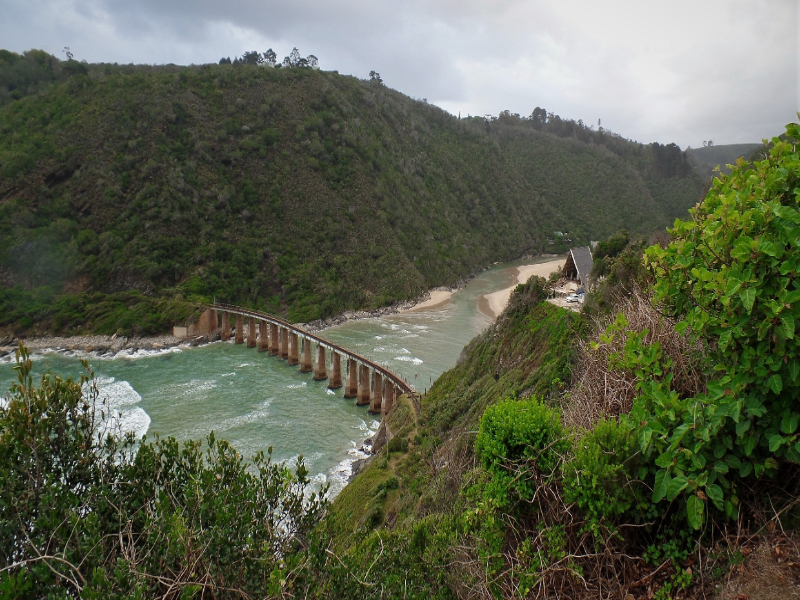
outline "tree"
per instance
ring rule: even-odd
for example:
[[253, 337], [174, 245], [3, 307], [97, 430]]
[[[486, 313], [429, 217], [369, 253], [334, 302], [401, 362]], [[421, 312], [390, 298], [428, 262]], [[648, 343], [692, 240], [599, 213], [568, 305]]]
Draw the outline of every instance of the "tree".
[[265, 64], [270, 67], [274, 67], [277, 61], [277, 55], [271, 48], [264, 52], [262, 56], [262, 60], [263, 64]]
[[261, 64], [263, 60], [261, 54], [256, 51], [250, 51], [244, 53], [241, 58], [240, 62], [244, 64], [257, 65]]
[[222, 57], [219, 61], [219, 63], [220, 65], [225, 64], [231, 64], [231, 60], [230, 57]]
[[312, 54], [307, 57], [308, 66], [313, 69], [317, 69], [319, 68], [318, 61], [319, 63], [318, 58], [314, 55]]
[[371, 70], [369, 74], [371, 84], [372, 83], [374, 83], [379, 85], [383, 83], [382, 78], [381, 78], [379, 73], [373, 70]]
[[531, 119], [533, 123], [534, 129], [542, 129], [546, 125], [547, 121], [547, 112], [545, 108], [536, 107], [533, 111], [531, 115]]
[[[705, 349], [704, 365], [709, 377], [706, 393], [683, 399], [667, 382], [643, 380], [641, 395], [631, 412], [632, 423], [647, 423], [646, 435], [640, 434], [642, 456], [654, 458], [654, 503], [683, 496], [689, 523], [696, 528], [701, 527], [707, 499], [732, 519], [738, 514], [737, 479], [775, 473], [781, 460], [800, 464], [800, 336], [795, 333], [800, 317], [800, 202], [796, 193], [800, 185], [800, 124], [789, 124], [784, 139], [774, 138], [767, 159], [751, 164], [740, 158], [730, 175], [715, 179], [703, 203], [690, 210], [691, 220], [675, 222], [671, 243], [665, 248], [655, 244], [646, 251], [646, 263], [652, 274], [656, 301], [676, 320], [675, 331], [689, 334], [694, 344]], [[652, 362], [661, 350], [653, 346], [635, 359]]]

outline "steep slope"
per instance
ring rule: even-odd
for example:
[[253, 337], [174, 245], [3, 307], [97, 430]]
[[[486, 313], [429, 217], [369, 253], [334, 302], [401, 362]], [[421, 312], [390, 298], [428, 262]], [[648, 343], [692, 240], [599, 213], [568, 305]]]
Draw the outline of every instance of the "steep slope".
[[[191, 313], [192, 302], [221, 301], [256, 306], [302, 322], [353, 308], [371, 308], [414, 296], [433, 285], [451, 284], [490, 263], [604, 237], [621, 227], [645, 232], [669, 223], [697, 201], [701, 181], [687, 170], [664, 174], [652, 148], [609, 137], [614, 145], [539, 131], [527, 120], [463, 120], [377, 84], [309, 69], [269, 69], [252, 66], [134, 67], [88, 65], [88, 75], [76, 74], [38, 94], [24, 97], [0, 108], [0, 294], [4, 311], [0, 325], [17, 330], [156, 332]], [[687, 161], [677, 148], [658, 146], [680, 163]]]

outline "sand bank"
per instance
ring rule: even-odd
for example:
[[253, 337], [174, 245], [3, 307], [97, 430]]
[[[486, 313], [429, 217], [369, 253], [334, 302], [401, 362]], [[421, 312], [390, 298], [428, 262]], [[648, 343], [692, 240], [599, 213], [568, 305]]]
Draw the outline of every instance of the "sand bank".
[[479, 299], [478, 306], [479, 310], [485, 314], [493, 318], [497, 318], [507, 305], [509, 301], [511, 294], [517, 285], [527, 282], [530, 277], [534, 276], [538, 276], [547, 278], [550, 273], [562, 269], [566, 258], [560, 258], [554, 260], [542, 263], [521, 266], [516, 268], [516, 283], [504, 289], [483, 296]]
[[436, 308], [448, 304], [451, 300], [455, 290], [451, 289], [435, 289], [428, 292], [430, 297], [426, 300], [408, 308], [400, 309], [400, 312], [412, 312], [420, 310]]

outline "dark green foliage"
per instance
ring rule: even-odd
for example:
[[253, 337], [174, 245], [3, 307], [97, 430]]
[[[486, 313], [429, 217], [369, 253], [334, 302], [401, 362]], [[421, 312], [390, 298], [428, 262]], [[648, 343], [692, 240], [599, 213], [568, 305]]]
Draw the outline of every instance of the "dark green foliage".
[[721, 173], [730, 174], [730, 169], [727, 165], [735, 165], [738, 158], [742, 157], [746, 159], [755, 151], [764, 146], [754, 142], [753, 144], [739, 144], [715, 145], [698, 148], [687, 148], [686, 155], [697, 171], [710, 181], [715, 175], [715, 169], [719, 167]]
[[294, 571], [304, 563], [300, 553], [326, 505], [318, 495], [306, 498], [307, 472], [300, 461], [295, 473], [259, 453], [247, 464], [232, 447], [210, 435], [203, 451], [199, 442], [188, 442], [181, 446], [172, 437], [152, 443], [117, 437], [112, 410], [101, 402], [90, 373], [77, 382], [46, 373], [38, 386], [34, 385], [27, 351], [21, 347], [18, 356], [19, 383], [14, 385], [0, 413], [0, 587], [3, 597], [40, 598], [106, 598], [189, 597], [203, 589], [218, 598], [277, 597], [291, 589], [295, 580]]
[[447, 600], [457, 597], [453, 592], [462, 582], [454, 580], [448, 570], [448, 563], [451, 559], [451, 546], [458, 539], [454, 519], [436, 515], [421, 519], [411, 527], [365, 533], [361, 532], [351, 536], [345, 552], [339, 553], [324, 550], [322, 543], [314, 546], [304, 580], [304, 597], [317, 599], [338, 598], [353, 600], [387, 597], [423, 600]]
[[[189, 306], [214, 300], [261, 308], [303, 322], [353, 308], [372, 308], [416, 296], [433, 285], [453, 284], [490, 263], [586, 242], [624, 228], [644, 232], [670, 222], [696, 202], [701, 180], [678, 172], [666, 178], [655, 169], [653, 149], [609, 136], [605, 149], [576, 137], [566, 138], [535, 130], [528, 121], [459, 119], [382, 86], [312, 69], [271, 69], [245, 64], [196, 67], [87, 65], [89, 76], [77, 75], [0, 108], [0, 271], [4, 287], [19, 285], [32, 296], [18, 296], [14, 317], [0, 323], [24, 333], [36, 322], [42, 330], [98, 329], [98, 315], [79, 314], [69, 321], [40, 309], [35, 300], [46, 286], [54, 298], [85, 292], [111, 295], [136, 290], [158, 302], [167, 299]], [[556, 229], [570, 235], [549, 245], [548, 238]], [[7, 300], [1, 305], [5, 316], [11, 307]]]
[[596, 318], [607, 316], [615, 310], [621, 298], [628, 296], [636, 289], [642, 289], [647, 287], [649, 276], [645, 268], [643, 255], [647, 242], [643, 236], [637, 236], [633, 239], [629, 239], [623, 248], [619, 248], [620, 242], [625, 234], [616, 236], [612, 246], [614, 253], [613, 257], [605, 253], [598, 258], [595, 254], [591, 275], [592, 280], [598, 282], [597, 287], [588, 294], [582, 311], [585, 315]]
[[598, 243], [597, 246], [593, 252], [593, 259], [596, 260], [607, 257], [610, 258], [616, 258], [628, 244], [630, 240], [630, 237], [627, 230], [622, 230], [606, 240]]
[[4, 105], [34, 93], [46, 90], [51, 84], [69, 79], [72, 75], [86, 75], [88, 71], [86, 65], [74, 60], [63, 61], [41, 50], [29, 50], [21, 55], [0, 48], [0, 106]]

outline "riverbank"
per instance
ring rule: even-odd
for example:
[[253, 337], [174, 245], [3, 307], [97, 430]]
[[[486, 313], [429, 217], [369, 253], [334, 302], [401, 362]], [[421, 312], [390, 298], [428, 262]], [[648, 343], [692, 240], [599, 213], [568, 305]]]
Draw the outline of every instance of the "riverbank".
[[562, 257], [557, 259], [542, 263], [527, 265], [523, 265], [516, 268], [516, 282], [510, 286], [492, 293], [483, 295], [478, 301], [478, 308], [484, 314], [494, 319], [500, 315], [508, 304], [511, 294], [517, 285], [526, 283], [533, 276], [537, 276], [547, 278], [554, 271], [562, 270], [566, 258]]
[[[202, 336], [188, 339], [167, 335], [133, 337], [96, 335], [74, 336], [47, 336], [22, 338], [22, 342], [34, 353], [53, 352], [109, 358], [119, 354], [134, 356], [143, 353], [158, 352], [181, 346], [189, 347], [201, 345], [220, 339], [217, 333], [213, 336]], [[313, 333], [350, 322], [372, 319], [394, 314], [409, 313], [441, 307], [450, 303], [455, 293], [466, 286], [476, 275], [471, 275], [451, 287], [441, 286], [430, 289], [418, 298], [371, 310], [346, 311], [336, 316], [297, 325], [303, 329]], [[500, 314], [507, 304], [515, 285], [478, 298], [478, 309], [484, 314], [494, 319]], [[553, 270], [552, 265], [563, 265], [564, 258], [552, 261], [516, 267], [518, 283], [524, 283], [532, 275], [547, 276]], [[12, 356], [18, 345], [18, 339], [11, 337], [0, 339], [0, 359]], [[537, 258], [547, 258], [554, 255], [544, 255]]]

